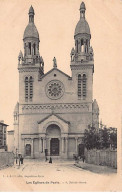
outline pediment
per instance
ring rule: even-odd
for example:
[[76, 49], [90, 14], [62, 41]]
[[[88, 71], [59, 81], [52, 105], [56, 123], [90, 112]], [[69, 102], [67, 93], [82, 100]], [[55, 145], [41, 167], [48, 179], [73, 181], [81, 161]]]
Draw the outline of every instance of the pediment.
[[60, 70], [56, 68], [52, 68], [52, 69], [43, 75], [42, 76], [40, 79], [40, 80], [44, 80], [42, 79], [46, 77], [46, 76], [50, 76], [49, 75], [54, 73], [54, 74], [58, 73], [67, 78], [70, 80], [71, 80], [71, 77], [65, 73]]
[[57, 125], [57, 127], [58, 125], [60, 129], [62, 134], [66, 134], [64, 133], [68, 134], [69, 126], [70, 122], [68, 121], [67, 121], [58, 115], [56, 114], [54, 114], [53, 113], [49, 115], [43, 119], [38, 122], [39, 127], [38, 131], [39, 129], [39, 133], [46, 133], [47, 127], [53, 124]]
[[65, 123], [69, 124], [71, 122], [67, 121], [58, 115], [56, 114], [54, 114], [53, 113], [49, 115], [43, 119], [38, 122], [38, 124], [40, 124], [48, 119], [48, 120], [50, 119], [53, 120], [51, 119], [55, 120], [54, 119], [58, 120], [56, 119], [63, 121]]

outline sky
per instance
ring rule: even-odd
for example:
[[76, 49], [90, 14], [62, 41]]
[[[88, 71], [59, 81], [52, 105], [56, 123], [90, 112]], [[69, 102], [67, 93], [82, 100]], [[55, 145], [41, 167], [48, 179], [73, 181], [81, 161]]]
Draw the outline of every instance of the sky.
[[[40, 55], [43, 57], [45, 66], [44, 69], [45, 73], [53, 67], [53, 57], [56, 56], [58, 68], [71, 76], [70, 63], [70, 53], [73, 46], [74, 48], [74, 33], [76, 25], [79, 20], [80, 16], [79, 8], [82, 1], [78, 0], [25, 0], [0, 0], [0, 74], [0, 120], [4, 120], [5, 123], [9, 125], [8, 130], [13, 130], [13, 112], [17, 101], [19, 101], [19, 92], [18, 94], [19, 84], [18, 80], [19, 76], [17, 67], [18, 65], [18, 55], [20, 50], [23, 50], [23, 34], [28, 22], [28, 12], [31, 5], [34, 7], [35, 13], [35, 24], [38, 30], [40, 38]], [[93, 92], [93, 99], [96, 99], [98, 103], [100, 111], [100, 119], [105, 125], [120, 128], [122, 105], [121, 107], [122, 97], [122, 0], [84, 0], [86, 7], [86, 19], [90, 27], [91, 33], [91, 45], [94, 51], [94, 63]]]

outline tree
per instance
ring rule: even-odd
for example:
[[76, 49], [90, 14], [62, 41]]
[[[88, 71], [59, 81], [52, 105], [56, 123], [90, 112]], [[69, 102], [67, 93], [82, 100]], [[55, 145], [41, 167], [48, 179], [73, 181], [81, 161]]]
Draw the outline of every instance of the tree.
[[100, 148], [109, 148], [110, 147], [110, 143], [108, 130], [105, 126], [105, 128], [99, 131], [100, 132], [100, 136], [101, 140]]
[[85, 130], [84, 137], [83, 141], [84, 139], [84, 144], [87, 149], [89, 150], [95, 148], [99, 149], [100, 142], [100, 138], [98, 133], [95, 128], [96, 127], [89, 127], [89, 130]]
[[103, 149], [110, 148], [110, 147], [114, 149], [117, 147], [117, 132], [116, 128], [111, 128], [113, 127], [108, 128], [104, 127], [103, 129], [96, 130], [95, 127], [88, 126], [88, 129], [85, 130], [83, 139], [85, 147], [89, 150], [92, 149], [96, 148], [97, 149]]
[[111, 146], [113, 149], [117, 148], [117, 129], [115, 128], [110, 127], [109, 129], [110, 135], [110, 142]]

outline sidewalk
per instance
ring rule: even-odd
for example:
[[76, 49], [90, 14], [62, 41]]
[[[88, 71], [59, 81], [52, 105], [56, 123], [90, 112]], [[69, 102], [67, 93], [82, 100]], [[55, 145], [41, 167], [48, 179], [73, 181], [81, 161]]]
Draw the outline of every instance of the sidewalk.
[[84, 163], [81, 161], [80, 160], [77, 164], [77, 161], [74, 165], [85, 170], [87, 170], [95, 173], [106, 174], [117, 173], [117, 169], [111, 168], [112, 167], [102, 166], [91, 164], [89, 164], [84, 162]]

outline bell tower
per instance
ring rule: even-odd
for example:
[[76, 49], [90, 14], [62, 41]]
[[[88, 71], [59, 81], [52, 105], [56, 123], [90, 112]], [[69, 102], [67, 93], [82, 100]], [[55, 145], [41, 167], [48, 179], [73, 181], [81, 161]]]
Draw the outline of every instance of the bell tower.
[[39, 34], [37, 29], [34, 23], [34, 15], [35, 15], [33, 7], [31, 6], [28, 13], [29, 17], [29, 22], [26, 28], [25, 29], [23, 37], [24, 49], [24, 56], [21, 50], [18, 57], [18, 61], [19, 79], [20, 86], [19, 89], [19, 103], [21, 104], [26, 102], [29, 103], [34, 102], [34, 97], [36, 97], [36, 94], [34, 94], [35, 88], [35, 82], [36, 84], [38, 80], [44, 73], [44, 63], [43, 59], [40, 55], [39, 50], [39, 42], [40, 42], [39, 38]]
[[76, 90], [77, 97], [79, 101], [88, 102], [86, 101], [92, 102], [92, 93], [93, 77], [94, 67], [93, 50], [91, 46], [90, 45], [91, 34], [89, 26], [85, 18], [85, 14], [86, 8], [84, 2], [82, 2], [80, 6], [80, 19], [76, 26], [74, 36], [75, 44], [75, 48], [72, 48], [71, 53], [71, 65], [70, 65], [72, 73], [72, 76], [74, 87]]
[[36, 27], [34, 23], [34, 15], [35, 15], [33, 7], [31, 6], [29, 10], [29, 23], [26, 28], [24, 32], [23, 40], [24, 44], [24, 59], [26, 64], [30, 64], [38, 62], [39, 60], [40, 55], [39, 54], [39, 42], [40, 42], [39, 38], [39, 34]]

